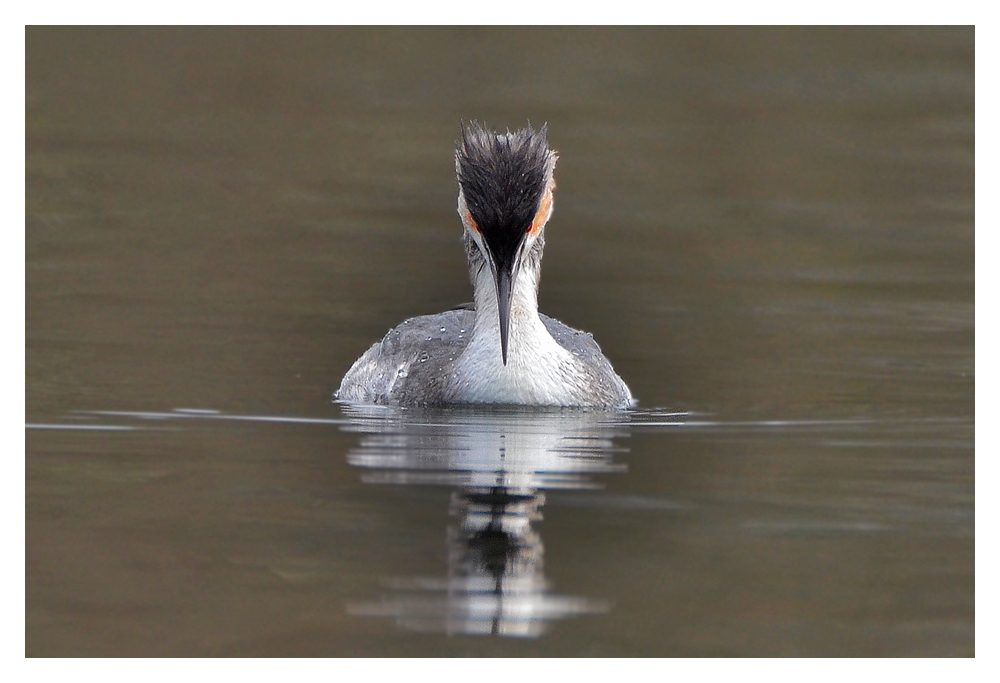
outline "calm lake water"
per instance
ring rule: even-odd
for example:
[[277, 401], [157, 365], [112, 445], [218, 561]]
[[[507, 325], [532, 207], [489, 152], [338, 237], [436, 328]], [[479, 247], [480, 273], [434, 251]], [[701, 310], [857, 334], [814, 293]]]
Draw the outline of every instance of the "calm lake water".
[[[975, 46], [973, 29], [27, 29], [26, 34], [26, 655], [621, 656], [783, 655], [966, 656], [975, 655], [975, 274], [974, 270]], [[330, 398], [354, 358], [401, 320], [470, 301], [452, 159], [460, 120], [475, 117], [501, 129], [548, 122], [550, 144], [561, 153], [540, 294], [542, 312], [592, 333], [640, 402], [630, 413], [534, 410], [395, 410], [338, 406]]]

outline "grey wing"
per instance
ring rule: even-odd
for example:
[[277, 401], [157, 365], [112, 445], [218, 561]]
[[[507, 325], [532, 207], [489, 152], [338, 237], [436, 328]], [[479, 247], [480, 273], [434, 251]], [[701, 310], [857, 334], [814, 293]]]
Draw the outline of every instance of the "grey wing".
[[541, 318], [548, 331], [559, 345], [581, 360], [581, 365], [591, 377], [592, 385], [599, 395], [611, 405], [626, 407], [633, 405], [634, 400], [627, 386], [604, 355], [592, 334], [575, 329], [543, 314]]
[[474, 311], [460, 308], [433, 315], [411, 318], [388, 332], [383, 340], [373, 345], [354, 364], [345, 376], [336, 395], [337, 399], [350, 402], [396, 405], [416, 405], [442, 402], [445, 385], [454, 361], [467, 346], [474, 322]]
[[540, 314], [541, 319], [549, 332], [558, 344], [575, 355], [585, 360], [590, 360], [595, 357], [603, 359], [604, 357], [599, 346], [591, 334], [570, 327], [544, 314]]

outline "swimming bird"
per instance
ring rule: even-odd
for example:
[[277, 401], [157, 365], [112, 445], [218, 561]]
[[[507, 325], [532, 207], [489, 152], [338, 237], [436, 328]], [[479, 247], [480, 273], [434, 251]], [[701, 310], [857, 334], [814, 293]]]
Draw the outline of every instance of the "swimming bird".
[[632, 395], [590, 334], [569, 327], [538, 312], [538, 292], [545, 228], [553, 209], [553, 172], [558, 156], [547, 143], [547, 124], [536, 132], [530, 125], [516, 132], [496, 133], [477, 123], [463, 123], [455, 157], [459, 189], [458, 210], [464, 229], [464, 240], [475, 302], [438, 314], [411, 318], [390, 331], [369, 349], [349, 369], [335, 396], [339, 401], [404, 406], [458, 404], [499, 404], [625, 408], [635, 404]]

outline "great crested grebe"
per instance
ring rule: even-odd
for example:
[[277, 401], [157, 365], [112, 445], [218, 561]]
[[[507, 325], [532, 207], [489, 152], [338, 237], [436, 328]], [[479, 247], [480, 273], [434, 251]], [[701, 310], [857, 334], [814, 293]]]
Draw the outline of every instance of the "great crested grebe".
[[537, 300], [545, 226], [552, 212], [556, 153], [547, 146], [547, 125], [536, 131], [529, 126], [514, 133], [498, 134], [474, 122], [464, 125], [456, 153], [456, 168], [459, 186], [458, 211], [464, 226], [464, 240], [474, 292], [474, 303], [438, 314], [412, 318], [391, 330], [356, 361], [343, 379], [335, 398], [347, 402], [405, 406], [455, 404], [500, 404], [626, 408], [635, 403], [627, 386], [616, 373], [591, 335], [571, 328], [538, 312]]

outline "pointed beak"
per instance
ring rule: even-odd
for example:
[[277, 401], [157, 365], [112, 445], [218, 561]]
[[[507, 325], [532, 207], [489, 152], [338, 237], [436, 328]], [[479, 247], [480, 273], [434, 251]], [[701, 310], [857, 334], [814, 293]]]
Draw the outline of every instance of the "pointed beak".
[[[489, 266], [496, 287], [502, 360], [505, 367], [507, 362], [511, 307], [513, 296], [513, 289], [521, 267], [521, 259], [519, 254], [514, 257], [512, 262], [497, 258], [487, 244], [477, 239], [477, 244], [484, 255]], [[523, 245], [518, 249], [523, 249]]]
[[495, 271], [495, 277], [497, 292], [501, 345], [503, 364], [507, 364], [507, 358], [510, 312], [513, 290], [513, 283], [516, 277], [517, 265], [513, 273], [502, 267]]

